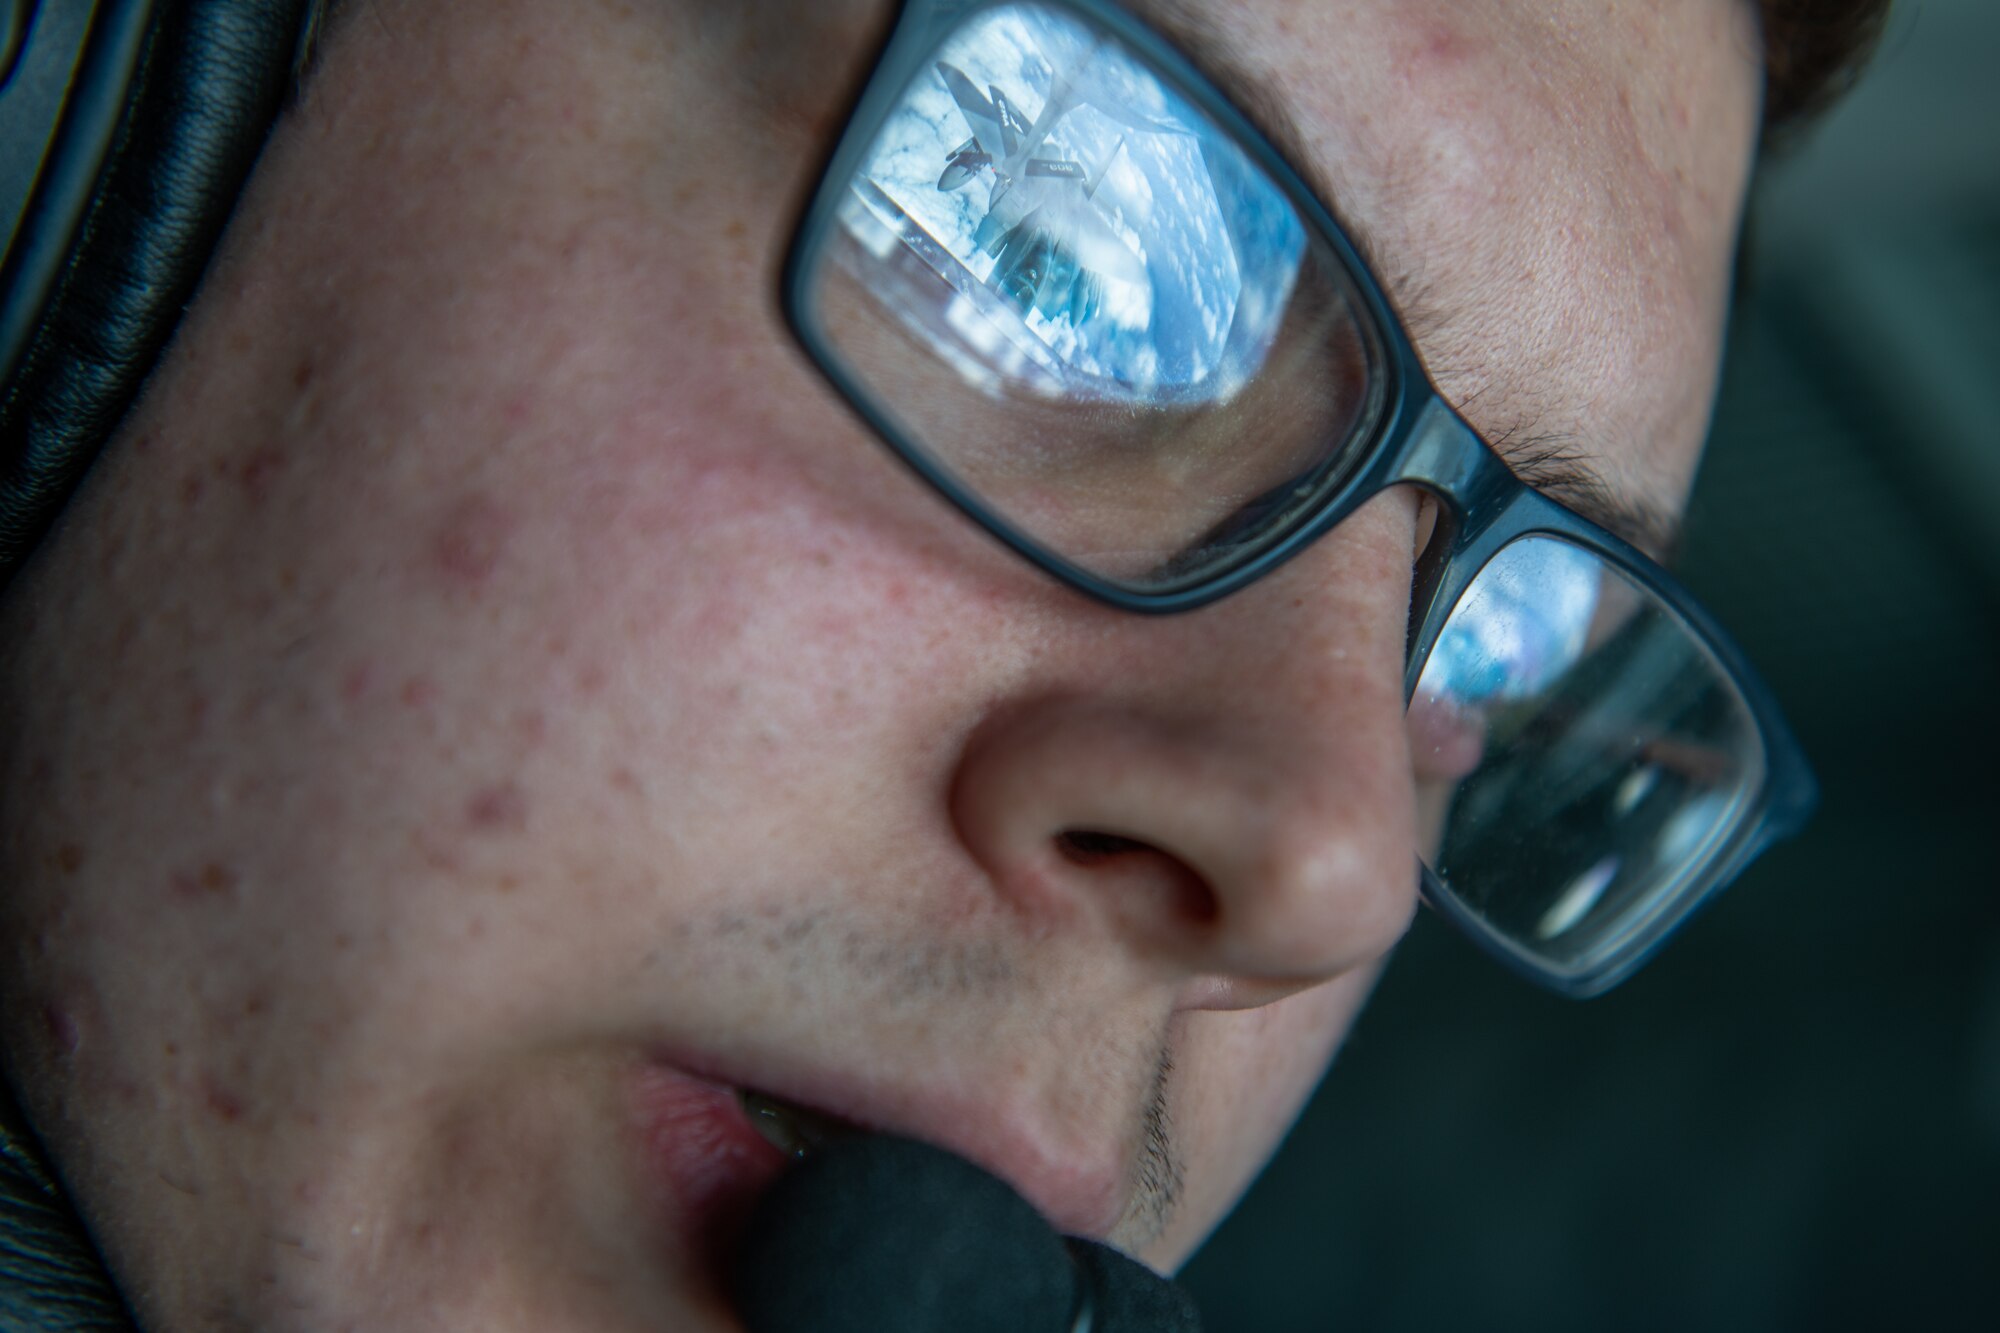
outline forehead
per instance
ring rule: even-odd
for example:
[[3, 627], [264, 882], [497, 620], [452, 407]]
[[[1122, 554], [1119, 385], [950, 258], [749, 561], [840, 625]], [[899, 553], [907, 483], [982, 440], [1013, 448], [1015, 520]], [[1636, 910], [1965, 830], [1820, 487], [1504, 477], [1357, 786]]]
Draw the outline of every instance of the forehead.
[[1613, 491], [1637, 503], [1672, 506], [1684, 490], [1706, 429], [1740, 210], [1755, 132], [1761, 63], [1752, 12], [1738, 0], [1594, 4], [1380, 0], [1296, 4], [1288, 0], [1154, 0], [1134, 7], [1213, 75], [1328, 199], [1389, 289], [1440, 388], [1494, 443], [1523, 460], [1557, 454], [1588, 461]]

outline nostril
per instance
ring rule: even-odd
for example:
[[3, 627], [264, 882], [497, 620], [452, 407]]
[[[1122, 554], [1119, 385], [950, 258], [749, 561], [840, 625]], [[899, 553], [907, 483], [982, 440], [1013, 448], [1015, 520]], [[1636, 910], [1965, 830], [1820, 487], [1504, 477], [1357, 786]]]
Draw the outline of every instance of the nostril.
[[1083, 829], [1070, 829], [1058, 833], [1055, 840], [1058, 850], [1066, 859], [1077, 865], [1094, 865], [1122, 854], [1150, 852], [1158, 850], [1140, 841], [1118, 835]]
[[1124, 909], [1184, 923], [1210, 924], [1220, 915], [1216, 896], [1207, 881], [1181, 858], [1150, 843], [1120, 835], [1089, 829], [1064, 829], [1053, 838], [1058, 854], [1071, 864], [1090, 871], [1103, 887], [1117, 886]]

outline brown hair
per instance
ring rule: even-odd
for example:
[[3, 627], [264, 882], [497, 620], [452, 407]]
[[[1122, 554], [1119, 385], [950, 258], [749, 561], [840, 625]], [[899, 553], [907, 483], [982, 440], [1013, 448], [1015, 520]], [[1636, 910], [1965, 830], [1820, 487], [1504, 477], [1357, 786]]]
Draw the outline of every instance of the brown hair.
[[1766, 74], [1763, 134], [1767, 143], [1806, 120], [1843, 94], [1854, 83], [1881, 33], [1891, 0], [1759, 0]]

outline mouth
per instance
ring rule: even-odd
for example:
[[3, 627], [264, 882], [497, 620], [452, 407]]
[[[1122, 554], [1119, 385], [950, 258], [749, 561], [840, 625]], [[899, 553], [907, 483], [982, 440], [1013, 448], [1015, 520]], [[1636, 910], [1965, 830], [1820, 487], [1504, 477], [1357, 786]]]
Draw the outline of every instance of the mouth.
[[645, 1067], [637, 1082], [637, 1122], [656, 1212], [672, 1245], [712, 1272], [733, 1246], [756, 1203], [781, 1174], [829, 1143], [865, 1132], [850, 1123], [763, 1092], [714, 1081], [655, 1062]]
[[760, 1092], [739, 1089], [738, 1098], [743, 1113], [760, 1136], [794, 1162], [806, 1160], [825, 1146], [863, 1133], [853, 1125]]
[[885, 1133], [924, 1141], [965, 1158], [1009, 1183], [1064, 1233], [1102, 1238], [1121, 1216], [1129, 1165], [1123, 1155], [1057, 1150], [1063, 1139], [1035, 1133], [1029, 1117], [1013, 1117], [991, 1100], [928, 1087], [919, 1091], [819, 1085], [822, 1095], [807, 1099], [758, 1087], [763, 1080], [716, 1074], [703, 1076], [654, 1061], [641, 1074], [640, 1124], [662, 1211], [687, 1253], [713, 1257], [733, 1247], [757, 1201], [785, 1171], [837, 1141], [868, 1133]]

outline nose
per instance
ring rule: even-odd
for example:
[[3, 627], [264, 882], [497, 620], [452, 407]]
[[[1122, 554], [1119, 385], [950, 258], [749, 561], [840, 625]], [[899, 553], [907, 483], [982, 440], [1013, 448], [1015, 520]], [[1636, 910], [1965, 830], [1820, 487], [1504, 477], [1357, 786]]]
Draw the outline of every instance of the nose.
[[1415, 504], [1387, 495], [1372, 502], [1290, 566], [1229, 601], [1176, 620], [1119, 620], [1050, 650], [1062, 660], [1037, 692], [998, 707], [963, 749], [952, 792], [953, 818], [966, 845], [1014, 905], [1059, 929], [1091, 929], [1179, 989], [1184, 1007], [1242, 1007], [1276, 999], [1380, 958], [1406, 929], [1416, 901], [1414, 789], [1401, 692]]

